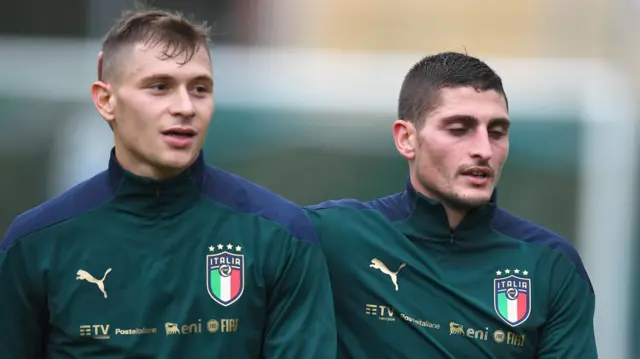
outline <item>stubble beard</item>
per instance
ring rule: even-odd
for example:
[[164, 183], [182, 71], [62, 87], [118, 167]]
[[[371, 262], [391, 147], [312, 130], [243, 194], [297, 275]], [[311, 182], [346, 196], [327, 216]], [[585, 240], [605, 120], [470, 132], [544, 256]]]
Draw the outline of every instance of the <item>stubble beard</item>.
[[467, 212], [487, 204], [490, 200], [490, 197], [469, 196], [462, 193], [455, 192], [450, 184], [452, 180], [447, 181], [449, 184], [447, 189], [439, 189], [434, 186], [424, 179], [420, 178], [419, 181], [424, 188], [434, 197], [433, 199], [439, 202], [446, 207], [452, 210], [462, 212]]
[[452, 192], [448, 193], [441, 193], [441, 199], [442, 203], [448, 207], [456, 211], [462, 211], [467, 212], [480, 207], [487, 204], [490, 200], [490, 198], [483, 197], [483, 198], [467, 196], [463, 194]]

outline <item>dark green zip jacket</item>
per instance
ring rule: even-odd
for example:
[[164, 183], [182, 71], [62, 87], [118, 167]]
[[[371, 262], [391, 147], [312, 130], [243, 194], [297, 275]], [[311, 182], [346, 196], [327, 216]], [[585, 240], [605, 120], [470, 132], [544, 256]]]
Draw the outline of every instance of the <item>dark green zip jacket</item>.
[[306, 358], [324, 359], [336, 357], [336, 336], [330, 286], [326, 264], [314, 231], [301, 208], [248, 181], [207, 165], [201, 155], [193, 166], [175, 178], [160, 182], [138, 177], [120, 168], [113, 154], [108, 169], [65, 193], [17, 217], [0, 245], [0, 359], [177, 358], [297, 359]]
[[494, 201], [470, 213], [454, 231], [451, 231], [443, 206], [419, 194], [409, 184], [403, 192], [369, 202], [351, 200], [331, 201], [307, 208], [308, 213], [317, 228], [330, 271], [337, 317], [340, 358], [366, 359], [371, 358], [492, 359], [597, 359], [593, 321], [595, 296], [589, 279], [574, 247], [560, 236], [498, 208]]

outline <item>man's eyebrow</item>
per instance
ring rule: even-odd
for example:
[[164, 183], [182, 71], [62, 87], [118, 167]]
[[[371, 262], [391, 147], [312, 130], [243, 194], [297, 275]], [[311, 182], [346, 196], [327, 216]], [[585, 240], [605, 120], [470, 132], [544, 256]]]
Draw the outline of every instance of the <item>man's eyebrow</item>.
[[193, 81], [198, 82], [205, 82], [209, 84], [213, 84], [213, 79], [211, 76], [207, 75], [199, 75], [194, 78]]
[[492, 119], [489, 123], [489, 126], [501, 126], [506, 127], [510, 126], [511, 121], [507, 118], [494, 118], [496, 119]]
[[464, 123], [466, 124], [479, 122], [479, 121], [476, 117], [469, 115], [452, 115], [450, 116], [444, 117], [441, 121], [445, 124], [460, 123]]
[[[469, 124], [476, 123], [480, 122], [479, 119], [474, 116], [468, 115], [453, 115], [443, 118], [441, 121], [446, 125], [454, 123], [458, 123]], [[495, 126], [510, 127], [510, 121], [508, 118], [500, 117], [499, 118], [495, 118], [489, 121], [489, 126]]]
[[[144, 77], [140, 80], [141, 82], [160, 81], [174, 81], [175, 77], [165, 74], [157, 73], [159, 74], [154, 74], [148, 75]], [[213, 84], [213, 80], [212, 77], [206, 74], [196, 76], [189, 82], [204, 82], [208, 84]]]

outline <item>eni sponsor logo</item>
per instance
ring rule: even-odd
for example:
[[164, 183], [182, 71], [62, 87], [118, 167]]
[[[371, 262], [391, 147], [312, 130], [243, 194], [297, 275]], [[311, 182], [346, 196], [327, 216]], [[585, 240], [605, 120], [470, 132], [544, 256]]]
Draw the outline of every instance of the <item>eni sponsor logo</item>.
[[406, 322], [423, 327], [434, 329], [440, 329], [440, 325], [426, 320], [417, 319], [403, 313], [399, 312], [391, 306], [387, 305], [365, 304], [365, 314], [371, 316], [376, 317], [380, 320], [390, 322], [395, 322], [398, 318]]
[[213, 333], [236, 333], [239, 329], [239, 318], [229, 318], [227, 319], [211, 319], [203, 323], [202, 319], [197, 320], [196, 322], [180, 324], [173, 322], [166, 322], [164, 326], [166, 336], [200, 334], [204, 332]]
[[524, 346], [525, 342], [525, 334], [520, 334], [509, 330], [505, 331], [499, 329], [497, 330], [491, 330], [490, 328], [486, 327], [482, 329], [472, 328], [465, 328], [462, 324], [451, 321], [449, 324], [449, 336], [460, 336], [481, 341], [486, 341], [493, 340], [495, 343], [515, 346], [520, 347]]

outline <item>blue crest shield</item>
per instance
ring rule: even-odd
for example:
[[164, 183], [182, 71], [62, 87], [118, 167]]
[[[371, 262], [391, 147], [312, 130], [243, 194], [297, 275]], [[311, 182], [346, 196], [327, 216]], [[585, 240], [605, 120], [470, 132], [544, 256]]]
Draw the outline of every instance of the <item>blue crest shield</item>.
[[511, 275], [506, 277], [494, 279], [494, 308], [499, 317], [508, 325], [515, 327], [526, 321], [530, 315], [531, 309], [531, 280], [528, 278], [523, 278]]

